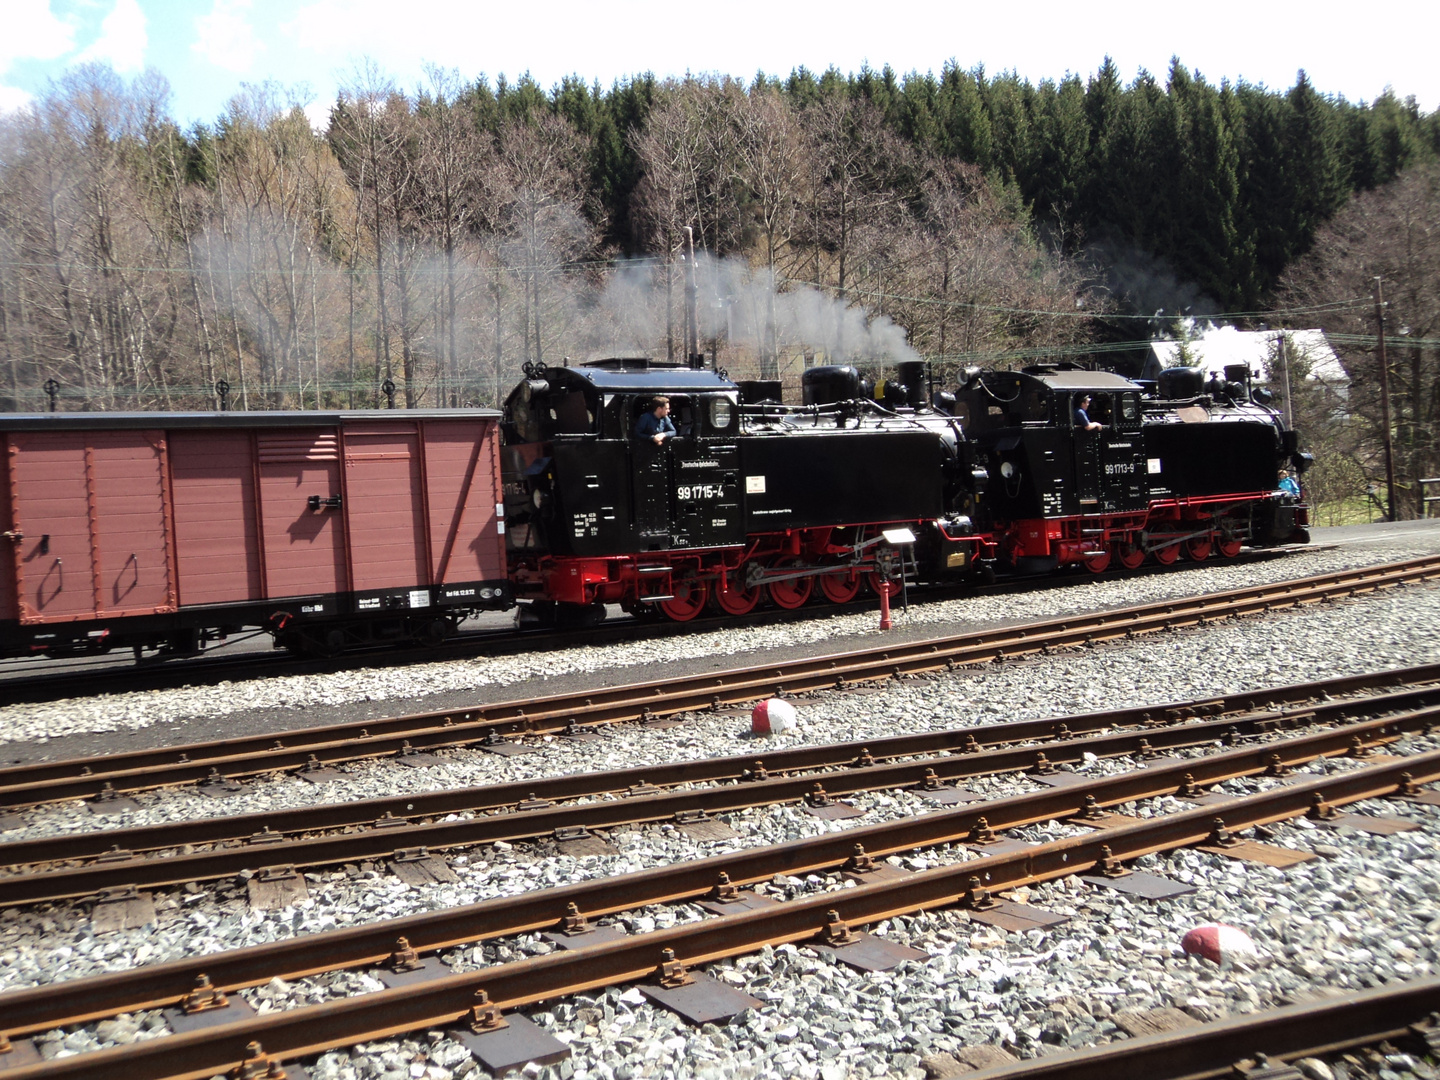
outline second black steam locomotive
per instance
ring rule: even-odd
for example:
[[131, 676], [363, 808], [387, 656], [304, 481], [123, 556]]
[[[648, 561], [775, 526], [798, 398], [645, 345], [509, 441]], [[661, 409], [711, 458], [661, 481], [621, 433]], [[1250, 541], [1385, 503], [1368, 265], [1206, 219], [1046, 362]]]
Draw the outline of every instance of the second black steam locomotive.
[[[1042, 365], [1018, 371], [967, 371], [955, 390], [933, 393], [924, 362], [901, 364], [895, 379], [873, 386], [853, 367], [815, 367], [803, 373], [803, 404], [781, 404], [779, 383], [736, 383], [719, 372], [620, 358], [571, 368], [531, 368], [506, 402], [502, 467], [510, 574], [514, 593], [536, 618], [599, 619], [607, 603], [684, 622], [707, 610], [743, 616], [765, 599], [782, 608], [797, 608], [819, 595], [844, 604], [864, 591], [894, 591], [901, 581], [965, 580], [1079, 564], [1096, 573], [1118, 566], [1235, 556], [1242, 548], [1304, 540], [1308, 509], [1276, 489], [1279, 466], [1307, 467], [1310, 460], [1242, 365], [1208, 381], [1194, 369], [1173, 369], [1155, 385], [1070, 365]], [[677, 435], [658, 444], [635, 438], [636, 422], [660, 394], [670, 398]], [[1089, 431], [1075, 411], [1086, 397], [1094, 429]]]

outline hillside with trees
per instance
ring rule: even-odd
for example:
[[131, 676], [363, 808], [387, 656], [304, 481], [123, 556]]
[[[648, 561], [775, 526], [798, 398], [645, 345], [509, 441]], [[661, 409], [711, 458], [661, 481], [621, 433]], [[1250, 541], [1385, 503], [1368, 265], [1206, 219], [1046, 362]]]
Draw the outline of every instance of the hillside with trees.
[[1278, 321], [1274, 306], [1327, 303], [1299, 260], [1328, 249], [1325, 230], [1355, 207], [1381, 206], [1395, 179], [1440, 160], [1440, 117], [1388, 96], [1360, 105], [1322, 93], [1301, 74], [1289, 90], [1209, 82], [1176, 60], [1162, 81], [1144, 72], [1127, 82], [1109, 61], [1091, 78], [1032, 84], [1010, 73], [793, 72], [788, 78], [659, 80], [644, 74], [603, 89], [574, 77], [553, 88], [432, 71], [424, 87], [401, 88], [375, 68], [361, 70], [335, 101], [324, 132], [277, 86], [246, 87], [214, 122], [182, 131], [168, 114], [166, 85], [152, 74], [127, 82], [104, 67], [77, 68], [28, 111], [0, 117], [0, 391], [7, 409], [44, 410], [49, 379], [62, 408], [215, 408], [221, 379], [237, 409], [383, 406], [387, 379], [397, 406], [495, 404], [526, 362], [627, 352], [679, 355], [687, 228], [696, 244], [702, 348], [732, 374], [793, 377], [805, 364], [845, 360], [885, 364], [916, 353], [949, 366], [1126, 353], [1150, 334], [1153, 315], [1237, 313]]

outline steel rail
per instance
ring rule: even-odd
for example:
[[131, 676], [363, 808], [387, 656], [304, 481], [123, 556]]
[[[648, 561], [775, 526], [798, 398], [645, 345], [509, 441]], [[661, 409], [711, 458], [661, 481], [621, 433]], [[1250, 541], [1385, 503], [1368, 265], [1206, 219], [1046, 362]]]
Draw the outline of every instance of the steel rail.
[[1124, 1040], [1100, 1047], [1056, 1054], [967, 1074], [967, 1080], [1210, 1080], [1244, 1075], [1257, 1064], [1254, 1054], [1262, 1053], [1273, 1062], [1332, 1054], [1385, 1041], [1402, 1041], [1432, 1027], [1431, 1015], [1440, 1011], [1440, 976], [1385, 986], [1340, 998], [1328, 998], [1225, 1019], [1202, 1026]]
[[[1042, 760], [1049, 766], [1082, 764], [1087, 753], [1101, 758], [1140, 757], [1260, 735], [1277, 730], [1333, 722], [1349, 712], [1373, 713], [1386, 707], [1372, 698], [1329, 703], [1292, 715], [1269, 713], [1157, 728], [1138, 729], [1076, 739], [877, 764], [858, 764], [838, 772], [790, 774], [716, 786], [667, 791], [596, 802], [549, 806], [459, 820], [374, 827], [363, 831], [288, 839], [281, 833], [262, 834], [258, 843], [148, 859], [117, 851], [83, 867], [45, 870], [0, 877], [0, 907], [73, 899], [124, 886], [151, 887], [213, 880], [282, 863], [291, 867], [315, 867], [395, 856], [402, 849], [450, 850], [499, 841], [513, 842], [548, 837], [564, 829], [602, 829], [680, 819], [686, 813], [717, 814], [806, 799], [820, 786], [826, 798], [925, 785], [928, 775], [940, 782], [1031, 770]], [[1440, 688], [1432, 687], [1391, 695], [1393, 708], [1411, 708], [1403, 723], [1440, 723]], [[1331, 731], [1346, 748], [1363, 750], [1388, 739], [1389, 725], [1383, 720]], [[9, 856], [0, 847], [0, 864]], [[25, 844], [33, 850], [42, 840]]]
[[[116, 849], [130, 853], [253, 840], [257, 835], [266, 840], [397, 821], [414, 822], [459, 813], [481, 813], [520, 809], [527, 803], [619, 794], [635, 789], [727, 782], [753, 778], [760, 764], [771, 775], [851, 767], [864, 760], [882, 761], [954, 752], [969, 753], [1013, 743], [1061, 740], [1088, 733], [1144, 725], [1144, 731], [1196, 717], [1234, 716], [1241, 729], [1296, 724], [1297, 718], [1280, 713], [1248, 718], [1242, 714], [1304, 702], [1305, 723], [1311, 724], [1421, 705], [1440, 692], [1438, 663], [1274, 688], [1138, 707], [779, 750], [757, 749], [757, 753], [584, 773], [231, 816], [43, 837], [0, 844], [0, 867], [62, 862], [111, 855]], [[1410, 689], [1374, 696], [1375, 690], [1403, 686]], [[1343, 697], [1369, 691], [1372, 697]], [[1187, 744], [1167, 742], [1169, 748]]]
[[1256, 613], [1440, 576], [1440, 554], [1416, 559], [1249, 588], [1111, 610], [1086, 617], [1044, 621], [973, 634], [938, 638], [794, 661], [518, 701], [290, 731], [272, 735], [187, 744], [172, 747], [0, 769], [0, 807], [19, 808], [50, 801], [97, 796], [108, 790], [135, 791], [206, 779], [214, 771], [231, 778], [302, 768], [314, 760], [324, 764], [394, 755], [411, 750], [473, 745], [494, 737], [552, 733], [739, 703], [781, 692], [798, 693], [907, 674], [1044, 652], [1051, 649], [1174, 629], [1234, 615]]
[[[1010, 889], [1089, 871], [1105, 871], [1117, 862], [1205, 842], [1214, 829], [1215, 807], [1202, 808], [848, 889], [662, 930], [338, 1001], [254, 1017], [209, 1028], [10, 1070], [8, 1080], [199, 1080], [227, 1071], [254, 1053], [249, 1044], [259, 1042], [275, 1059], [286, 1059], [429, 1028], [464, 1024], [482, 1000], [504, 1010], [593, 989], [644, 979], [670, 958], [692, 966], [748, 953], [763, 946], [816, 940], [836, 919], [857, 926], [962, 902], [978, 889]], [[1412, 779], [1428, 782], [1440, 777], [1440, 750], [1238, 799], [1224, 806], [1225, 825], [1237, 830], [1305, 815], [1317, 799], [1333, 805], [1392, 795]]]
[[[0, 993], [0, 1029], [14, 1036], [178, 1002], [203, 976], [226, 991], [338, 969], [381, 965], [390, 955], [401, 935], [419, 952], [434, 952], [473, 942], [561, 926], [571, 904], [591, 918], [657, 904], [704, 899], [725, 874], [736, 886], [769, 880], [778, 874], [795, 875], [839, 869], [861, 848], [875, 857], [967, 840], [983, 818], [996, 831], [1076, 816], [1092, 797], [1101, 806], [1179, 793], [1190, 778], [1199, 785], [1306, 764], [1321, 757], [1347, 754], [1351, 744], [1349, 732], [1319, 732], [1259, 746], [1241, 747], [1198, 759], [1166, 763], [1094, 780], [837, 832], [784, 844], [755, 848], [423, 914], [102, 976]], [[1425, 729], [1436, 719], [1431, 710], [1408, 721], [1397, 717], [1368, 724], [1372, 732]], [[1228, 802], [1222, 810], [1206, 806], [1210, 818], [1230, 812]], [[1418, 782], [1431, 774], [1412, 769]]]

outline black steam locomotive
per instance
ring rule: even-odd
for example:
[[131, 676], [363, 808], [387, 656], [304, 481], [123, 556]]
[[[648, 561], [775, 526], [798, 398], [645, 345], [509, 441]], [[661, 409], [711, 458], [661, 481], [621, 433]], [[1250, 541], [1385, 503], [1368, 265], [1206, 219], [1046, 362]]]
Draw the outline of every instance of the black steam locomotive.
[[[743, 616], [765, 599], [782, 608], [798, 608], [818, 593], [834, 604], [850, 602], [862, 591], [894, 591], [900, 581], [988, 579], [997, 571], [1030, 572], [1077, 564], [1099, 573], [1111, 566], [1237, 555], [1242, 545], [1263, 546], [1305, 539], [1306, 510], [1276, 490], [1277, 468], [1284, 462], [1303, 470], [1310, 461], [1241, 368], [1210, 382], [1190, 368], [1165, 372], [1158, 386], [1062, 364], [1008, 372], [969, 371], [955, 391], [932, 393], [924, 363], [901, 364], [895, 379], [873, 385], [853, 367], [819, 367], [804, 372], [802, 405], [783, 405], [778, 382], [735, 383], [722, 374], [639, 359], [622, 359], [564, 368], [531, 367], [506, 402], [502, 467], [511, 582], [530, 618], [595, 619], [613, 602], [633, 613], [686, 621], [706, 610]], [[660, 394], [670, 398], [676, 434], [660, 443], [636, 437], [636, 424]], [[1094, 431], [1077, 424], [1076, 407], [1087, 396]]]

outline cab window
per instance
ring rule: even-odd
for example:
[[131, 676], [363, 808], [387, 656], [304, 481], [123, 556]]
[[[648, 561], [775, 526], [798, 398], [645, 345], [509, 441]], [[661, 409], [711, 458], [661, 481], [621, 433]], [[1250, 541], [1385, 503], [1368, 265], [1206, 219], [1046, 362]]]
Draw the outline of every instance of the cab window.
[[[675, 428], [677, 437], [686, 438], [695, 434], [696, 409], [694, 399], [683, 395], [666, 394], [669, 400], [670, 410], [668, 416]], [[654, 394], [641, 394], [628, 398], [628, 407], [621, 414], [624, 418], [623, 427], [614, 434], [618, 437], [632, 438], [642, 415], [653, 410], [654, 397], [661, 396], [658, 392]]]
[[1033, 388], [1026, 391], [1023, 398], [1023, 421], [1029, 423], [1048, 423], [1051, 418], [1050, 408], [1051, 402], [1051, 395], [1047, 388]]
[[1114, 426], [1114, 414], [1111, 396], [1109, 394], [1096, 392], [1091, 395], [1092, 399], [1088, 412], [1091, 420], [1108, 426]]
[[594, 430], [594, 415], [583, 392], [571, 391], [552, 395], [549, 410], [549, 417], [554, 433], [566, 435], [589, 434]]

